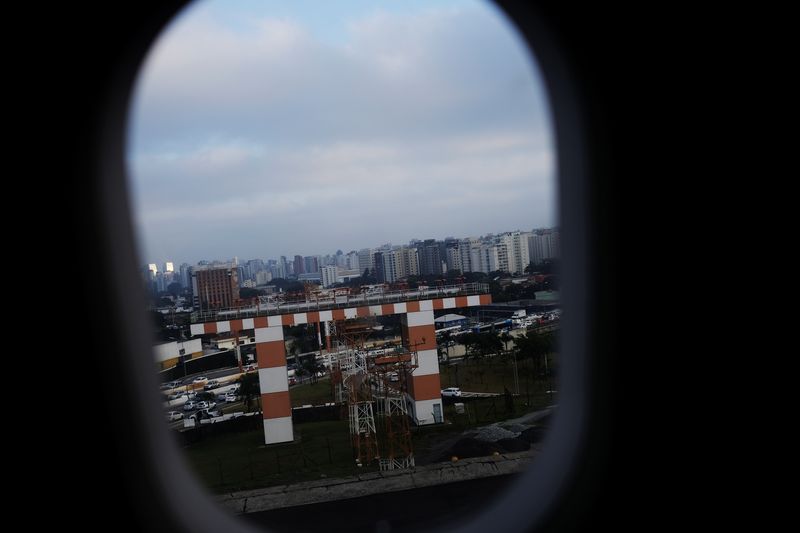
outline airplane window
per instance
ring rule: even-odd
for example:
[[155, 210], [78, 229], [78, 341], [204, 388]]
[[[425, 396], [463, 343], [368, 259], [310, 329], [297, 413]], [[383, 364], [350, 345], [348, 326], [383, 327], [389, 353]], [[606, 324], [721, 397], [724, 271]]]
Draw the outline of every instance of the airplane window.
[[276, 530], [325, 528], [325, 517], [352, 516], [352, 531], [465, 526], [546, 456], [547, 437], [560, 405], [561, 245], [553, 127], [546, 90], [535, 58], [506, 16], [494, 4], [476, 0], [341, 2], [204, 0], [186, 7], [155, 41], [141, 69], [129, 111], [127, 161], [140, 271], [152, 326], [152, 366], [158, 376], [164, 424], [182, 451], [183, 463], [220, 506], [249, 524]]

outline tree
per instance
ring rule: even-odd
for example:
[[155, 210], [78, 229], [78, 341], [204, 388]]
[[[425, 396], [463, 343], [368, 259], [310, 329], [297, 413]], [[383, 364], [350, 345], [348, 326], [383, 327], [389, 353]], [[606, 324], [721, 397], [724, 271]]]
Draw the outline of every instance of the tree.
[[463, 275], [466, 283], [485, 283], [488, 278], [487, 274], [482, 272], [464, 272]]
[[361, 277], [361, 284], [375, 284], [378, 282], [373, 269], [372, 273], [367, 267]]
[[534, 300], [536, 299], [536, 288], [535, 284], [524, 284], [519, 294], [519, 299], [523, 299]]
[[480, 341], [477, 334], [472, 332], [470, 332], [463, 335], [461, 341], [465, 347], [465, 358], [477, 357], [479, 351], [478, 348]]
[[478, 333], [479, 341], [479, 350], [482, 356], [486, 356], [492, 354], [498, 355], [501, 350], [503, 345], [501, 339], [494, 332]]
[[259, 378], [257, 373], [247, 373], [242, 375], [239, 381], [240, 383], [240, 393], [243, 399], [243, 402], [248, 412], [250, 411], [251, 403], [254, 396], [260, 403], [260, 393], [261, 395]]
[[240, 295], [240, 299], [247, 300], [258, 297], [258, 296], [263, 294], [262, 290], [246, 287], [241, 287], [239, 291]]
[[290, 355], [291, 355], [296, 357], [299, 352], [300, 351], [297, 343], [293, 342], [292, 342], [288, 350]]
[[317, 373], [324, 370], [324, 366], [319, 363], [314, 356], [305, 358], [302, 362], [302, 368], [304, 372], [310, 374], [312, 383], [317, 383]]
[[508, 342], [512, 341], [515, 338], [508, 333], [509, 332], [504, 331], [500, 336], [501, 341], [503, 342], [505, 351], [508, 351]]
[[447, 281], [451, 283], [458, 279], [462, 277], [461, 271], [456, 269], [451, 269], [447, 271], [446, 277]]
[[555, 337], [551, 332], [539, 334], [530, 332], [522, 335], [515, 340], [518, 352], [521, 358], [532, 361], [534, 368], [535, 376], [542, 376], [546, 361], [543, 359], [548, 356], [553, 350], [555, 346]]

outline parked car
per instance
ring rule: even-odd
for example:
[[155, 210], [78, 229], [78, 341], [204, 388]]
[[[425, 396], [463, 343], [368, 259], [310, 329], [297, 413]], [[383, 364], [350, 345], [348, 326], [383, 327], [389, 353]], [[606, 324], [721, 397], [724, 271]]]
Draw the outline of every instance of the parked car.
[[166, 420], [169, 422], [182, 419], [184, 417], [183, 413], [177, 412], [179, 411], [170, 411], [166, 413]]
[[441, 390], [441, 396], [444, 397], [460, 397], [462, 394], [460, 388], [456, 387], [451, 387]]
[[241, 400], [241, 396], [240, 396], [233, 392], [228, 392], [230, 393], [226, 393], [224, 402], [228, 403], [232, 403]]
[[214, 379], [208, 381], [204, 387], [205, 390], [209, 390], [220, 386], [221, 385], [218, 380]]
[[185, 403], [183, 407], [184, 411], [190, 411], [196, 409], [196, 402], [190, 400]]
[[175, 400], [180, 398], [180, 397], [185, 395], [185, 393], [181, 392], [175, 392], [177, 393], [172, 393], [168, 395], [168, 400]]
[[215, 405], [216, 407], [216, 403], [212, 401], [211, 402], [205, 401], [201, 401], [196, 404], [196, 408], [199, 409], [203, 410], [212, 409]]

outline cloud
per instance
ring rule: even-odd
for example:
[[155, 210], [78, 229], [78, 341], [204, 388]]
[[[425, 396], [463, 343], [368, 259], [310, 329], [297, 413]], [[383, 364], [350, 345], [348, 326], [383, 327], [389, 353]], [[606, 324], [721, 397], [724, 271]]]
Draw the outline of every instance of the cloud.
[[137, 85], [131, 116], [129, 162], [137, 224], [149, 256], [169, 246], [155, 243], [167, 235], [202, 235], [195, 245], [181, 244], [188, 262], [217, 255], [216, 249], [242, 247], [235, 255], [262, 257], [293, 254], [302, 246], [310, 253], [327, 253], [327, 248], [364, 247], [392, 240], [403, 242], [414, 236], [464, 235], [554, 224], [554, 170], [546, 103], [535, 69], [506, 24], [491, 10], [485, 8], [433, 9], [402, 13], [372, 12], [348, 20], [344, 42], [331, 44], [318, 39], [301, 18], [255, 16], [243, 27], [227, 26], [199, 7], [179, 20], [155, 46]]

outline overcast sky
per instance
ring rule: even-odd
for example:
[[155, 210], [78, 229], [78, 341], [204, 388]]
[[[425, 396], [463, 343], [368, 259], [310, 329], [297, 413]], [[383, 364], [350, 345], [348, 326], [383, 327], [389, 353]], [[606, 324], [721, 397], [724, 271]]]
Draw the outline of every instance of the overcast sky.
[[427, 238], [462, 237], [557, 225], [553, 144], [547, 100], [536, 64], [502, 13], [488, 2], [467, 0], [382, 1], [214, 0], [197, 2], [179, 16], [154, 45], [140, 75], [131, 107], [128, 152], [133, 207], [142, 263], [195, 263], [200, 260], [271, 258], [324, 254]]

